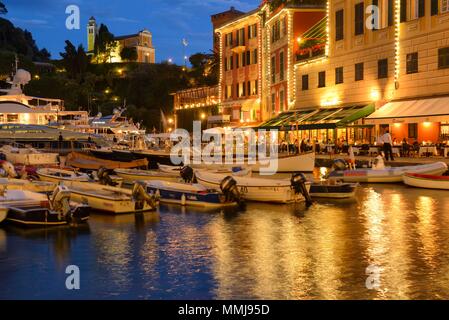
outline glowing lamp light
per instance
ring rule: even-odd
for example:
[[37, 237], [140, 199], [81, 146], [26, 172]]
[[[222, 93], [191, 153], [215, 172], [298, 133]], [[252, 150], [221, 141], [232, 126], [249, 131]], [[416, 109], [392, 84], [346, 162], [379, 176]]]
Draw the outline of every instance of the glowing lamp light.
[[298, 44], [299, 44], [304, 40], [300, 37], [298, 37], [297, 40]]
[[169, 120], [168, 118], [168, 123], [171, 124], [173, 123], [173, 119], [171, 117]]
[[201, 115], [201, 119], [204, 120], [206, 117], [205, 113], [202, 113]]
[[401, 123], [396, 123], [393, 125], [397, 128], [400, 128], [401, 127]]
[[372, 90], [370, 94], [371, 100], [374, 101], [378, 101], [380, 98], [380, 94], [378, 90]]
[[430, 122], [425, 122], [423, 123], [424, 127], [426, 127], [427, 128], [431, 126], [433, 124]]

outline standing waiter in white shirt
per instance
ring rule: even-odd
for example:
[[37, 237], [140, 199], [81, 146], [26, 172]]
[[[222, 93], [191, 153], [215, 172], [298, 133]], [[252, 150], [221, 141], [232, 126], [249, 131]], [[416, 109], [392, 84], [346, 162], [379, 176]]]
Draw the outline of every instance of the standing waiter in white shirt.
[[388, 129], [385, 134], [381, 137], [381, 141], [383, 141], [383, 149], [385, 156], [387, 162], [391, 157], [391, 161], [394, 161], [392, 146], [393, 144], [392, 137]]

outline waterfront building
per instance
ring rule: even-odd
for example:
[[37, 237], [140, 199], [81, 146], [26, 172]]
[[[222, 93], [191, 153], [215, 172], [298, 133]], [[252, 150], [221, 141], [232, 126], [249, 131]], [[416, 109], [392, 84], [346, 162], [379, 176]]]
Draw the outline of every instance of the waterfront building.
[[[324, 141], [340, 138], [352, 142], [374, 142], [387, 128], [398, 142], [405, 138], [411, 143], [416, 142], [445, 140], [449, 139], [449, 59], [449, 9], [446, 1], [437, 0], [433, 1], [350, 1], [336, 0], [329, 2], [328, 13], [329, 29], [326, 55], [298, 62], [296, 66], [296, 98], [295, 109], [304, 112], [312, 110], [312, 115], [300, 119], [301, 136]], [[379, 7], [379, 14], [377, 20], [373, 14], [373, 3]], [[349, 112], [350, 108], [358, 110], [352, 117]], [[345, 120], [343, 115], [351, 116]], [[368, 116], [375, 108], [377, 111]]]
[[[118, 63], [122, 62], [121, 55], [122, 48], [135, 48], [137, 54], [137, 58], [136, 62], [143, 63], [155, 63], [155, 49], [153, 45], [152, 33], [146, 29], [145, 29], [133, 34], [129, 35], [117, 36], [115, 37], [116, 45], [109, 60], [110, 63]], [[95, 44], [98, 34], [98, 26], [94, 17], [90, 17], [87, 27], [87, 40], [88, 46], [87, 50], [89, 55], [94, 55]]]

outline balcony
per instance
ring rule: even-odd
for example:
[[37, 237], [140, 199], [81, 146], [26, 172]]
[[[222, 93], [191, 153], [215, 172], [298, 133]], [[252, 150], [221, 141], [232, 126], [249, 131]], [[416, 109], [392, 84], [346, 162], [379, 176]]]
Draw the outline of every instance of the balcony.
[[231, 51], [237, 54], [240, 54], [246, 51], [246, 46], [244, 42], [243, 43], [239, 43], [235, 44], [231, 47]]

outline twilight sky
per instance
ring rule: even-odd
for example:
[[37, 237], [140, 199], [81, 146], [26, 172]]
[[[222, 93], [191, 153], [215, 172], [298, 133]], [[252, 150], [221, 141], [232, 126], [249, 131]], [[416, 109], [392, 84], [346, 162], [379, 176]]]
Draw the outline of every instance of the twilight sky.
[[[158, 62], [172, 58], [175, 63], [183, 64], [183, 47], [181, 42], [184, 37], [190, 42], [186, 52], [188, 55], [198, 52], [208, 52], [212, 46], [212, 27], [210, 21], [210, 15], [227, 10], [232, 6], [241, 11], [248, 11], [256, 7], [262, 1], [258, 0], [3, 0], [9, 12], [5, 17], [10, 20], [17, 26], [31, 31], [39, 48], [47, 48], [52, 54], [52, 58], [60, 58], [59, 54], [64, 48], [66, 38], [76, 45], [81, 43], [87, 48], [86, 32], [86, 25], [89, 18], [94, 15], [98, 23], [105, 23], [115, 36], [135, 33], [140, 30], [146, 28], [153, 33], [153, 39], [156, 50], [156, 58]], [[79, 5], [81, 17], [80, 30], [67, 30], [65, 26], [66, 17], [65, 10], [69, 4]]]

